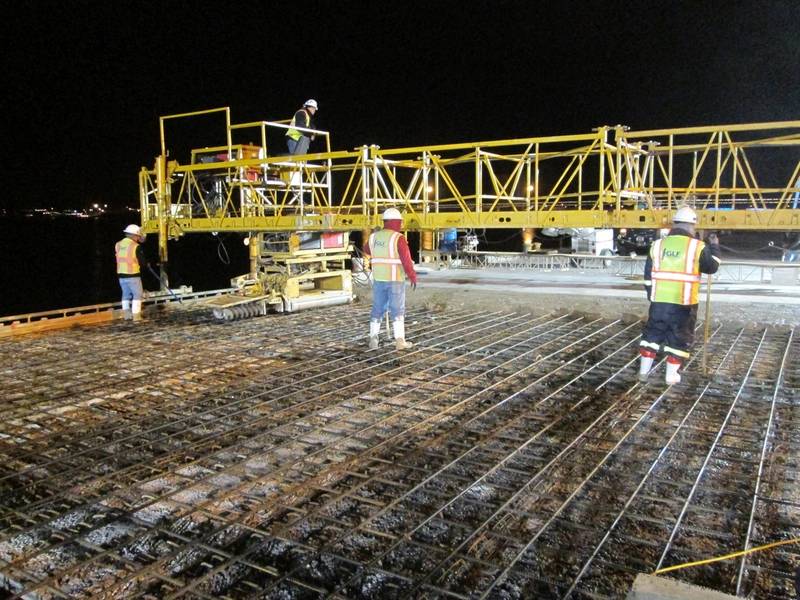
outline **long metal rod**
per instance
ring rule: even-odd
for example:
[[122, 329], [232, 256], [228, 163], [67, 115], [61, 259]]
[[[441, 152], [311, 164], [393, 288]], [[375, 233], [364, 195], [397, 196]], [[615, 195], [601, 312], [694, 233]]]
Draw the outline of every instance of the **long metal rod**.
[[708, 273], [707, 280], [704, 326], [704, 333], [702, 355], [702, 369], [703, 375], [708, 375], [707, 362], [707, 357], [709, 336], [711, 309], [711, 297], [712, 275]]
[[[751, 508], [743, 550], [747, 551], [750, 547], [756, 512], [760, 493], [765, 460], [770, 443], [777, 400], [784, 374], [784, 370], [792, 343], [794, 331], [793, 329], [789, 335], [780, 365], [772, 397], [769, 416], [764, 434], [763, 443], [759, 461]], [[736, 589], [736, 595], [741, 596], [743, 579], [748, 555], [742, 556], [737, 578]]]
[[762, 335], [757, 348], [750, 363], [737, 393], [735, 396], [714, 440], [701, 466], [690, 491], [683, 505], [679, 515], [672, 529], [668, 540], [665, 545], [660, 558], [656, 566], [656, 570], [661, 569], [668, 554], [690, 504], [714, 452], [720, 440], [746, 384], [762, 346], [768, 329], [765, 329]]
[[[656, 468], [684, 427], [712, 385], [709, 381], [705, 386], [694, 402], [674, 430], [672, 434], [657, 455], [633, 492], [628, 498], [600, 541], [595, 547], [589, 557], [584, 563], [568, 589], [563, 595], [563, 599], [569, 598], [582, 578], [588, 571], [592, 563], [612, 534]], [[736, 344], [744, 332], [743, 328], [714, 370], [718, 372], [731, 356]], [[719, 331], [719, 327], [715, 332]]]
[[[537, 531], [517, 553], [506, 567], [480, 596], [481, 599], [486, 598], [497, 585], [506, 579], [513, 568], [531, 548], [541, 535], [558, 517], [589, 481], [615, 453], [638, 427], [642, 424], [668, 394], [670, 389], [668, 386], [647, 408], [625, 432], [614, 445], [572, 492], [537, 530]], [[691, 363], [694, 357], [686, 365]]]

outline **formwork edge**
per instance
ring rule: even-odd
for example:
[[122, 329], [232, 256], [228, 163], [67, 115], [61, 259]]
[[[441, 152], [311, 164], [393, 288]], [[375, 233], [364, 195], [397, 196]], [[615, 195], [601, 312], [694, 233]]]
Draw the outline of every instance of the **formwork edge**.
[[638, 574], [625, 600], [736, 600], [735, 596], [668, 578], [645, 574]]

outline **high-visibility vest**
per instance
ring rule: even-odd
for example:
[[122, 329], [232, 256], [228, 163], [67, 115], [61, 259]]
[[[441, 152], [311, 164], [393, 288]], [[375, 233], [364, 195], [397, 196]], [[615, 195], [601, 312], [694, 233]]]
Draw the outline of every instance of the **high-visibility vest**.
[[291, 127], [287, 131], [286, 135], [296, 141], [297, 141], [305, 134], [292, 127], [299, 126], [308, 128], [310, 123], [311, 117], [308, 111], [301, 109], [305, 116], [306, 123], [300, 124], [296, 122], [297, 112], [293, 117], [291, 123]]
[[371, 255], [371, 262], [374, 281], [405, 281], [405, 275], [398, 249], [398, 243], [403, 234], [389, 229], [382, 229], [370, 235], [368, 243]]
[[694, 238], [683, 235], [670, 235], [665, 238], [657, 240], [651, 245], [650, 256], [652, 261], [650, 301], [684, 305], [693, 305], [698, 303], [699, 285], [701, 280], [699, 263], [701, 254], [705, 246], [703, 242]]
[[140, 274], [140, 266], [136, 254], [139, 244], [130, 238], [126, 237], [115, 244], [115, 250], [117, 270], [117, 274], [122, 275], [136, 275]]

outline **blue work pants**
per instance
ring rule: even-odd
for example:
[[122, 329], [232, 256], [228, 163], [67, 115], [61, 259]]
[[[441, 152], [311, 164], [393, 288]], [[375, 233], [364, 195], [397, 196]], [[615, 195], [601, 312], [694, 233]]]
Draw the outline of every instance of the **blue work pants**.
[[403, 317], [405, 312], [405, 281], [396, 282], [390, 281], [375, 281], [373, 285], [373, 301], [371, 315], [371, 320], [381, 320], [384, 313], [388, 310], [392, 320]]
[[122, 290], [122, 301], [131, 300], [141, 300], [143, 297], [143, 289], [142, 282], [140, 277], [120, 277], [119, 280], [120, 286]]

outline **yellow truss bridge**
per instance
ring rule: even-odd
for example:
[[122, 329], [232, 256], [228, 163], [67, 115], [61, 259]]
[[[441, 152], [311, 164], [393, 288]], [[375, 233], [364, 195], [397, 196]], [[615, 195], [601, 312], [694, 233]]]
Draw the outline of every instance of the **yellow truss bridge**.
[[[590, 133], [389, 149], [370, 144], [350, 151], [331, 151], [329, 132], [308, 130], [325, 144], [326, 151], [299, 156], [285, 156], [284, 136], [288, 121], [266, 121], [232, 124], [228, 107], [160, 117], [161, 151], [153, 168], [142, 168], [139, 175], [142, 224], [147, 232], [159, 234], [160, 242], [194, 232], [240, 231], [255, 234], [263, 232], [368, 229], [379, 223], [382, 211], [391, 206], [405, 211], [408, 230], [434, 231], [449, 228], [543, 228], [547, 227], [660, 228], [667, 226], [675, 208], [688, 204], [698, 211], [700, 229], [800, 230], [800, 121], [795, 121], [634, 131], [622, 126], [602, 126]], [[224, 127], [212, 146], [191, 150], [184, 165], [169, 158], [166, 130], [175, 120], [204, 115], [205, 119], [224, 117]]]

